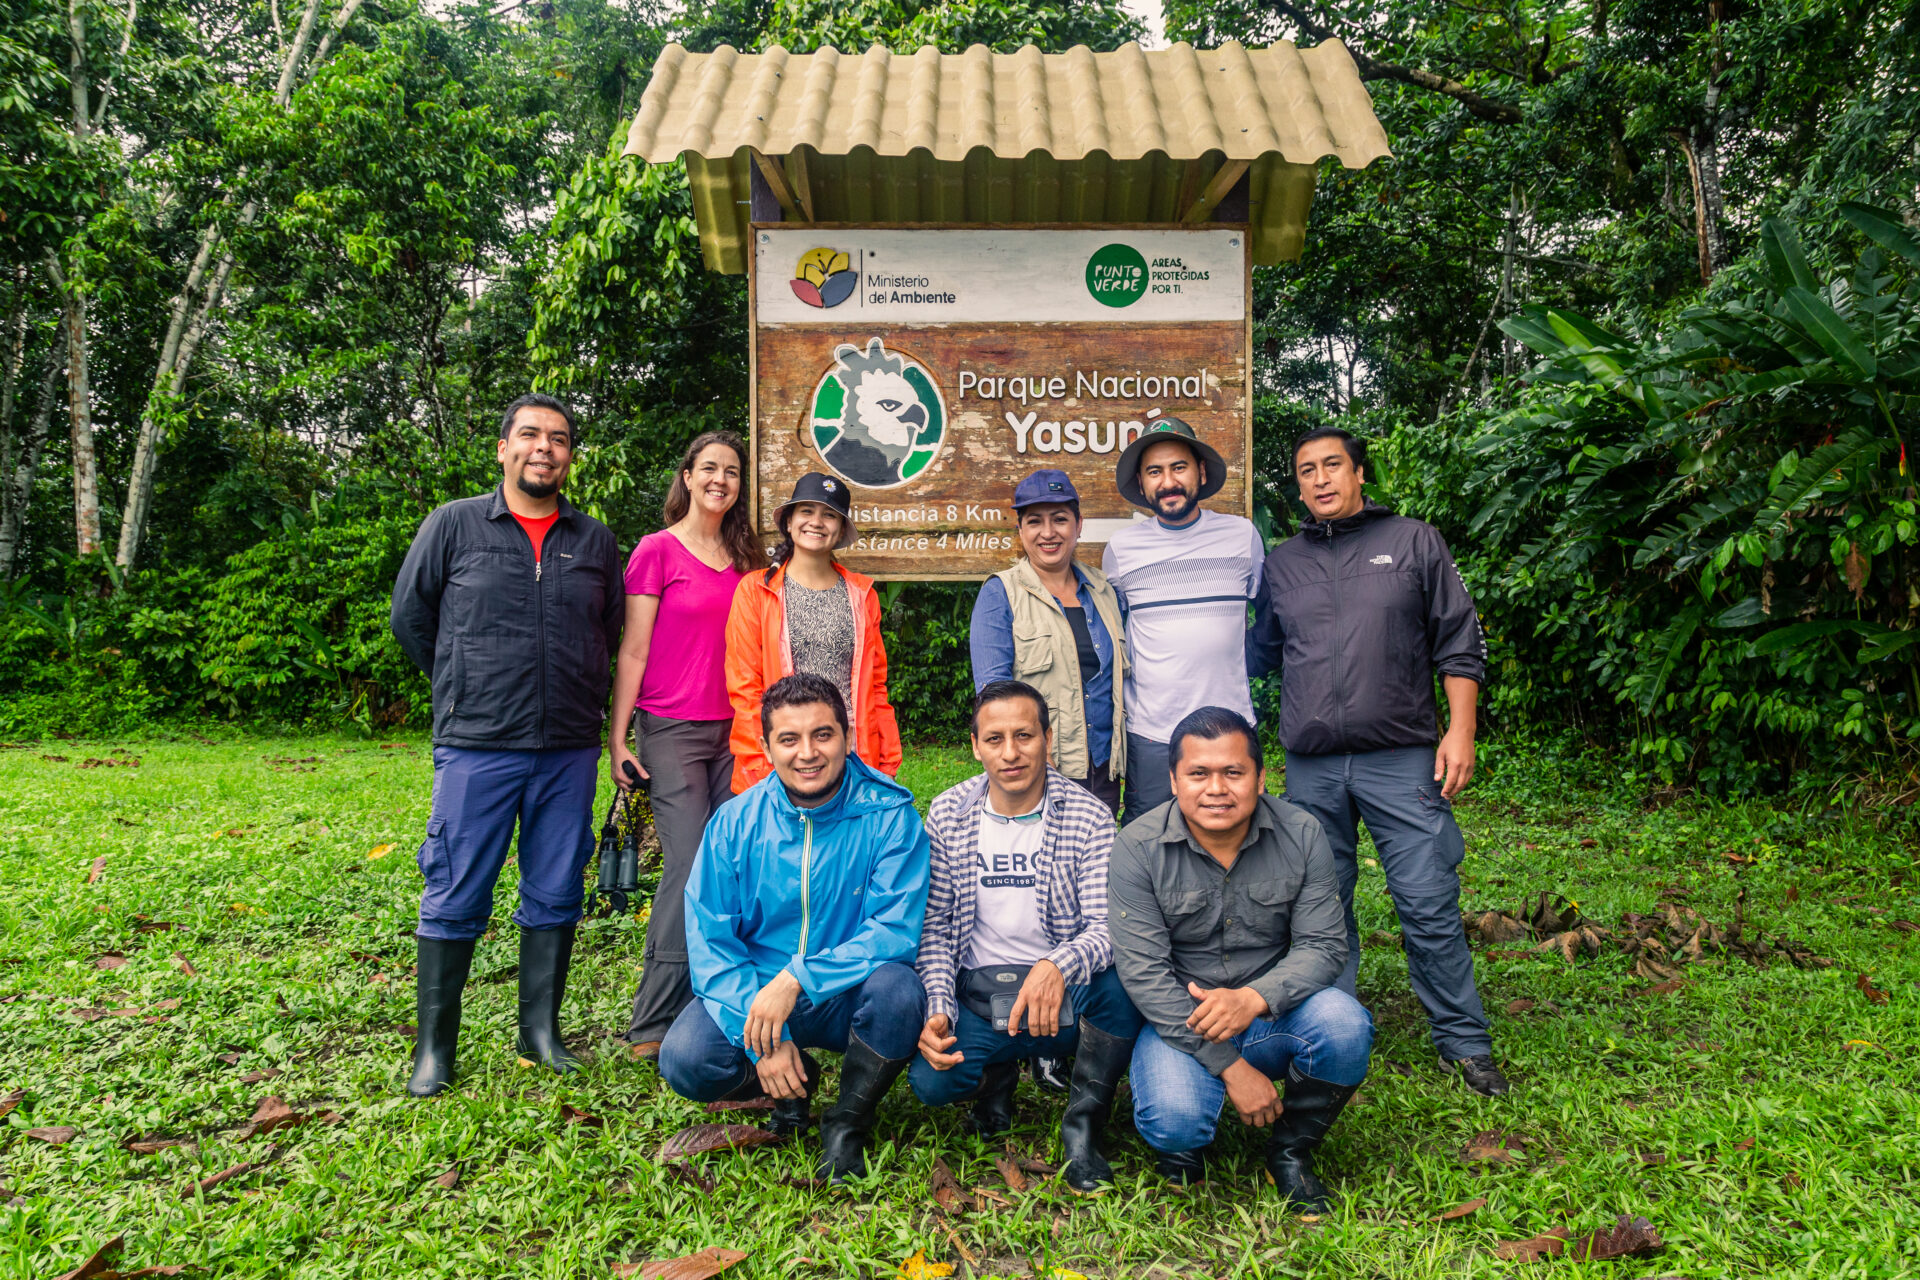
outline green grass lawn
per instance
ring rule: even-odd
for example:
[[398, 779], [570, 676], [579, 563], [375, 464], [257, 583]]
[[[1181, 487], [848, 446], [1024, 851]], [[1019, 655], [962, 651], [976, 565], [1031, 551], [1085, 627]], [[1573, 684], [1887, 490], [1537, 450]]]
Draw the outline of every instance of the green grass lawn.
[[[1317, 1223], [1286, 1215], [1259, 1179], [1259, 1148], [1229, 1120], [1210, 1185], [1178, 1193], [1157, 1181], [1122, 1107], [1113, 1142], [1121, 1186], [1087, 1201], [1050, 1181], [950, 1222], [929, 1198], [932, 1162], [943, 1157], [966, 1186], [1002, 1187], [985, 1147], [963, 1134], [958, 1114], [924, 1112], [899, 1085], [883, 1113], [875, 1175], [850, 1195], [807, 1191], [782, 1182], [810, 1172], [815, 1143], [700, 1157], [718, 1189], [708, 1194], [654, 1163], [665, 1138], [706, 1115], [670, 1094], [620, 1043], [645, 928], [633, 917], [586, 922], [563, 1020], [593, 1066], [566, 1081], [515, 1064], [513, 884], [502, 883], [495, 929], [476, 955], [456, 1089], [428, 1103], [405, 1098], [417, 847], [428, 809], [430, 758], [423, 742], [232, 738], [223, 741], [53, 742], [0, 751], [0, 1092], [25, 1091], [0, 1131], [0, 1278], [55, 1277], [125, 1232], [124, 1268], [185, 1263], [227, 1276], [613, 1276], [613, 1265], [721, 1246], [750, 1251], [730, 1277], [891, 1276], [916, 1250], [974, 1276], [1610, 1276], [1876, 1277], [1920, 1274], [1920, 1111], [1915, 1056], [1920, 963], [1909, 849], [1867, 827], [1760, 806], [1644, 808], [1572, 786], [1564, 761], [1492, 749], [1459, 810], [1468, 834], [1466, 906], [1515, 910], [1543, 892], [1565, 894], [1592, 923], [1618, 931], [1622, 914], [1681, 903], [1725, 929], [1743, 889], [1747, 936], [1788, 937], [1837, 962], [1824, 969], [1706, 954], [1678, 989], [1645, 994], [1625, 955], [1537, 956], [1507, 942], [1478, 971], [1513, 1095], [1489, 1102], [1452, 1088], [1434, 1067], [1377, 869], [1364, 869], [1361, 990], [1379, 1025], [1374, 1071], [1323, 1153], [1343, 1207]], [[1668, 1246], [1660, 1258], [1528, 1264], [1497, 1259], [1494, 1246], [1562, 1226], [1578, 1237], [1625, 1214], [1648, 1217]], [[923, 799], [973, 771], [963, 752], [918, 752], [903, 775]], [[1049, 1151], [1060, 1103], [1022, 1084], [1019, 1141]], [[315, 1120], [250, 1139], [241, 1129], [269, 1094]], [[1468, 1161], [1463, 1149], [1495, 1129], [1508, 1159]], [[138, 767], [84, 766], [118, 748], [138, 757]], [[195, 1182], [244, 1163], [259, 1166], [202, 1192]], [[563, 1103], [604, 1119], [600, 1128], [566, 1122]], [[58, 1145], [28, 1133], [62, 1126], [78, 1132]], [[1450, 1222], [1438, 1215], [1478, 1198], [1486, 1207]], [[127, 1142], [188, 1139], [144, 1155]]]

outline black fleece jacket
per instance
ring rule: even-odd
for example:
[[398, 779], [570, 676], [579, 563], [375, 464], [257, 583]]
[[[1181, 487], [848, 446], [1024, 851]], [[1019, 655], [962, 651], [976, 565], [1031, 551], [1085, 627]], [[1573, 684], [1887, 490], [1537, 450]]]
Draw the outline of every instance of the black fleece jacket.
[[604, 525], [560, 499], [558, 517], [544, 536], [540, 560], [536, 562], [531, 542], [497, 489], [490, 494], [445, 503], [427, 517], [409, 550], [394, 587], [390, 620], [393, 633], [407, 655], [432, 680], [434, 744], [484, 750], [579, 748], [600, 745], [610, 682], [610, 663], [623, 627], [625, 599], [616, 540]]
[[1283, 671], [1280, 737], [1287, 750], [1305, 754], [1342, 753], [1434, 744], [1438, 739], [1434, 673], [1486, 682], [1486, 643], [1474, 605], [1441, 535], [1431, 526], [1368, 500], [1360, 512], [1339, 520], [1308, 524], [1268, 555], [1255, 603], [1255, 623], [1248, 642], [1249, 675]]

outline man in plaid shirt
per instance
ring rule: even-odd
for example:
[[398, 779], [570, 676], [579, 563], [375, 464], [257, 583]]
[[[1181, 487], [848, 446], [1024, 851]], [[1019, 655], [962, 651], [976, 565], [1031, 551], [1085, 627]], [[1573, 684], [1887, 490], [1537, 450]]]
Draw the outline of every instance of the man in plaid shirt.
[[[978, 691], [973, 709], [972, 748], [986, 771], [935, 798], [926, 822], [932, 853], [928, 907], [916, 962], [929, 1012], [908, 1077], [916, 1095], [929, 1107], [973, 1100], [973, 1123], [984, 1136], [1009, 1129], [1021, 1059], [1076, 1057], [1061, 1129], [1065, 1180], [1074, 1192], [1098, 1193], [1113, 1177], [1099, 1144], [1141, 1020], [1111, 967], [1112, 948], [1107, 925], [1107, 877], [1115, 830], [1108, 807], [1049, 765], [1052, 735], [1048, 707], [1037, 689], [1015, 680], [995, 680]], [[994, 995], [1011, 996], [1011, 1009], [994, 1010]]]

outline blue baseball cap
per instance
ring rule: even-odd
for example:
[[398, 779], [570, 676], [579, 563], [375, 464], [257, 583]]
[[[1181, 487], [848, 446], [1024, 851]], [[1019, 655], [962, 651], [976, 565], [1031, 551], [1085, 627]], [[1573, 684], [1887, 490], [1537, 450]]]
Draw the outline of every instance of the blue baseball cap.
[[1056, 469], [1041, 469], [1033, 472], [1021, 480], [1016, 487], [1012, 507], [1017, 512], [1025, 507], [1038, 504], [1079, 502], [1079, 496], [1071, 480], [1064, 471]]

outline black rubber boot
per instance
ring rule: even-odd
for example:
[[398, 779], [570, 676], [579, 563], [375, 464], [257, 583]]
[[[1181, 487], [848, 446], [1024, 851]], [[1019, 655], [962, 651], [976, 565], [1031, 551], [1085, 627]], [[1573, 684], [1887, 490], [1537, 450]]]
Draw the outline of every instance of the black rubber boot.
[[1130, 1062], [1132, 1042], [1112, 1036], [1082, 1018], [1078, 1050], [1074, 1060], [1067, 1103], [1060, 1126], [1063, 1155], [1063, 1176], [1070, 1190], [1080, 1194], [1095, 1194], [1105, 1189], [1113, 1180], [1113, 1171], [1101, 1148], [1117, 1087]]
[[576, 930], [573, 925], [551, 930], [520, 930], [518, 1053], [522, 1056], [534, 1060], [562, 1073], [577, 1070], [581, 1063], [562, 1043], [558, 1015], [563, 1000]]
[[1180, 1152], [1155, 1152], [1155, 1166], [1158, 1173], [1169, 1181], [1184, 1185], [1199, 1183], [1205, 1181], [1205, 1148]]
[[891, 1059], [882, 1057], [856, 1035], [851, 1035], [842, 1064], [839, 1095], [834, 1104], [826, 1110], [821, 1119], [822, 1160], [817, 1176], [836, 1184], [865, 1175], [865, 1145], [876, 1120], [878, 1106], [911, 1058]]
[[1069, 1092], [1072, 1058], [1043, 1057], [1027, 1060], [1034, 1083], [1044, 1091], [1063, 1095]]
[[417, 990], [416, 1043], [412, 1072], [407, 1092], [416, 1097], [431, 1097], [448, 1088], [454, 1077], [463, 988], [469, 976], [476, 941], [417, 938]]
[[1284, 1199], [1303, 1213], [1323, 1214], [1330, 1208], [1332, 1196], [1313, 1170], [1313, 1155], [1359, 1086], [1336, 1085], [1301, 1075], [1290, 1068], [1284, 1093], [1283, 1112], [1274, 1124], [1267, 1144], [1266, 1166], [1269, 1179]]
[[981, 1137], [993, 1137], [1007, 1132], [1013, 1125], [1016, 1088], [1019, 1080], [1020, 1064], [1016, 1061], [991, 1064], [984, 1069], [981, 1080], [975, 1092], [971, 1113], [971, 1129]]
[[812, 1124], [811, 1101], [819, 1085], [821, 1070], [816, 1060], [804, 1051], [800, 1051], [806, 1081], [806, 1095], [799, 1099], [775, 1099], [770, 1115], [762, 1127], [783, 1139], [790, 1139], [803, 1135]]

